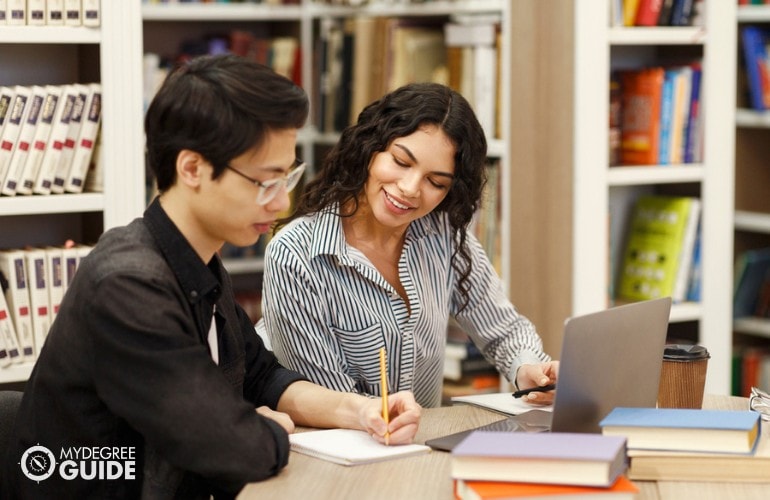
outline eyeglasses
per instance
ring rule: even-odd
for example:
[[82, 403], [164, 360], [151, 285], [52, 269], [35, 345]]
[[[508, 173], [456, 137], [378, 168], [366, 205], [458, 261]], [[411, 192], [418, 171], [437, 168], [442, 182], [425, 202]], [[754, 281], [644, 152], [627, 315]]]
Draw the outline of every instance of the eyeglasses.
[[291, 192], [298, 184], [306, 168], [306, 163], [298, 159], [295, 162], [295, 166], [285, 177], [263, 181], [256, 180], [234, 168], [229, 165], [225, 165], [225, 167], [259, 187], [259, 190], [256, 199], [257, 205], [265, 205], [273, 200], [277, 194], [281, 191], [281, 188], [285, 186], [286, 192]]
[[762, 419], [766, 421], [770, 421], [770, 395], [756, 387], [752, 387], [751, 391], [751, 395], [749, 399], [749, 408], [760, 413]]

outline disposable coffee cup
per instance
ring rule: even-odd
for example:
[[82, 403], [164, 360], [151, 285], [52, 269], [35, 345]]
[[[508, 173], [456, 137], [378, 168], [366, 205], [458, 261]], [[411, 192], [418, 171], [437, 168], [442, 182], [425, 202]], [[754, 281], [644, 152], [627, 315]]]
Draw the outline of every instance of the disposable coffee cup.
[[708, 360], [710, 356], [706, 348], [699, 345], [670, 344], [665, 346], [662, 365], [657, 405], [661, 408], [689, 408], [698, 409], [702, 408]]

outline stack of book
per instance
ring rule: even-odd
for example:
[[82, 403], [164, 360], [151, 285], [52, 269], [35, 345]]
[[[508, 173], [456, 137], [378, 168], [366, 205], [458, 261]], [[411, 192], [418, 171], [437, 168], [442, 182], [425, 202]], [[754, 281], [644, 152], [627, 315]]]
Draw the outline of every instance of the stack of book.
[[626, 438], [595, 434], [500, 432], [474, 431], [452, 450], [451, 472], [455, 485], [456, 496], [461, 499], [522, 498], [594, 498], [633, 499], [638, 490], [624, 474], [626, 467]]
[[759, 413], [752, 411], [739, 411], [651, 408], [616, 408], [600, 423], [603, 435], [627, 438], [629, 460], [628, 477], [637, 480], [706, 481], [735, 482], [764, 482], [770, 478], [770, 443], [767, 436], [761, 434], [761, 422]]
[[0, 369], [12, 364], [32, 361], [36, 359], [48, 333], [49, 328], [56, 316], [65, 292], [72, 280], [82, 258], [90, 252], [92, 246], [71, 244], [64, 247], [54, 247], [0, 250], [0, 283], [3, 293], [0, 293]]

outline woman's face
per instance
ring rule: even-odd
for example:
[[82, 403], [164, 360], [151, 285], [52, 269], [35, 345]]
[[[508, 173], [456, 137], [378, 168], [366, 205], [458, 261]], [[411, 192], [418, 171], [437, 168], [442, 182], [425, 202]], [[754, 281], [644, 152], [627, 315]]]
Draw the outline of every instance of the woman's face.
[[374, 217], [379, 223], [388, 227], [405, 227], [412, 221], [429, 214], [443, 201], [452, 185], [455, 168], [454, 158], [456, 148], [443, 131], [435, 125], [427, 125], [420, 128], [409, 136], [394, 139], [385, 151], [375, 154], [369, 166], [369, 176], [364, 188], [364, 195]]

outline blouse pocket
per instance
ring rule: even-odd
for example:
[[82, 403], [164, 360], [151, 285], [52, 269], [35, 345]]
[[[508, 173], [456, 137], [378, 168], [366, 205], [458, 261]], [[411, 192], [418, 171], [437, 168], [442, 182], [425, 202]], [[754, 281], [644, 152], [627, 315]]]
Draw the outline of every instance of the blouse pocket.
[[384, 347], [383, 333], [379, 323], [354, 331], [331, 327], [346, 361], [348, 374], [358, 382], [368, 387], [379, 387], [379, 350]]

